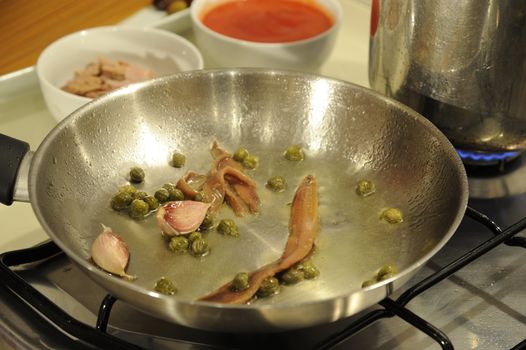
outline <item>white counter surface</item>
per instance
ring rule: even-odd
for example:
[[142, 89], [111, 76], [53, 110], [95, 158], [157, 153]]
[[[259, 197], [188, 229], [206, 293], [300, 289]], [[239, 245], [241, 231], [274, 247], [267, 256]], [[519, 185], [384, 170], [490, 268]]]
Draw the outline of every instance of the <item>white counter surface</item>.
[[[54, 126], [56, 122], [47, 110], [39, 90], [37, 79], [33, 69], [30, 68], [0, 77], [0, 133], [27, 141], [30, 145], [32, 150], [36, 150], [41, 141]], [[324, 75], [348, 81], [368, 87], [367, 68], [369, 28], [369, 9], [367, 0], [340, 0], [344, 11], [342, 24], [334, 50], [326, 64], [321, 68], [320, 73]], [[15, 203], [10, 206], [0, 206], [0, 252], [27, 247], [42, 242], [48, 238], [35, 216], [29, 203]], [[149, 10], [132, 17], [127, 24], [132, 25], [144, 24], [156, 17]]]

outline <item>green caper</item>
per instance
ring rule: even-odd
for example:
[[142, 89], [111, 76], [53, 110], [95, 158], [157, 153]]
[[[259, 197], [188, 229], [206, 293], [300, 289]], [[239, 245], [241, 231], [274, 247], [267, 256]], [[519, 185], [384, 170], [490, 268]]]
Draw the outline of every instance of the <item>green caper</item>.
[[213, 228], [214, 224], [215, 224], [213, 215], [207, 214], [206, 215], [204, 219], [199, 228], [199, 231], [206, 231], [212, 228]]
[[284, 156], [287, 160], [294, 161], [300, 161], [304, 159], [304, 153], [302, 149], [299, 145], [293, 145], [289, 147], [288, 147], [284, 154]]
[[232, 281], [231, 288], [234, 291], [242, 291], [248, 288], [249, 288], [249, 277], [247, 273], [246, 272], [242, 272], [237, 274], [236, 275]]
[[383, 276], [390, 275], [390, 277], [396, 274], [397, 270], [396, 266], [388, 264], [383, 266], [382, 266], [375, 276], [377, 276], [377, 280], [383, 280], [387, 278], [382, 278]]
[[239, 235], [238, 228], [234, 220], [230, 219], [224, 219], [219, 222], [219, 223], [217, 227], [217, 231], [221, 234], [230, 236], [234, 237], [238, 237]]
[[267, 180], [266, 187], [275, 192], [281, 192], [285, 190], [287, 184], [286, 183], [285, 179], [281, 176], [273, 176]]
[[149, 210], [154, 210], [158, 208], [159, 207], [159, 203], [157, 199], [153, 196], [149, 195], [142, 199], [148, 204], [149, 208]]
[[172, 156], [172, 166], [178, 168], [180, 168], [184, 166], [186, 162], [186, 157], [184, 154], [175, 152]]
[[154, 286], [154, 289], [156, 292], [168, 295], [173, 295], [177, 293], [177, 289], [175, 285], [170, 279], [163, 277], [157, 281]]
[[149, 205], [144, 201], [139, 199], [135, 199], [131, 202], [130, 209], [130, 216], [134, 218], [141, 218], [145, 216], [149, 211]]
[[130, 180], [133, 182], [139, 183], [144, 181], [145, 175], [145, 173], [143, 169], [139, 167], [132, 167], [130, 170], [129, 177], [130, 175]]
[[359, 181], [356, 187], [356, 193], [361, 196], [364, 197], [368, 196], [374, 193], [375, 191], [375, 187], [373, 183], [369, 180], [364, 180]]
[[126, 184], [128, 185], [121, 186], [118, 191], [120, 193], [127, 193], [132, 194], [138, 191], [137, 188], [130, 184]]
[[204, 256], [209, 254], [210, 250], [210, 248], [208, 244], [204, 239], [200, 238], [199, 238], [192, 241], [190, 249], [191, 249], [191, 253], [196, 256]]
[[180, 201], [184, 200], [184, 193], [173, 184], [171, 183], [167, 183], [162, 186], [169, 192], [169, 199], [167, 200], [174, 201]]
[[160, 202], [165, 202], [169, 200], [170, 196], [170, 194], [168, 190], [164, 188], [161, 188], [155, 192], [154, 197]]
[[377, 281], [372, 279], [368, 280], [367, 280], [363, 282], [361, 287], [364, 288], [365, 288], [374, 284], [378, 282]]
[[301, 267], [303, 271], [305, 279], [313, 279], [319, 276], [320, 272], [318, 268], [309, 260], [308, 261], [304, 261], [301, 265]]
[[281, 276], [281, 281], [285, 284], [289, 285], [298, 283], [304, 279], [304, 271], [300, 268], [296, 267], [292, 267], [285, 271]]
[[245, 157], [242, 162], [243, 167], [247, 169], [256, 169], [259, 164], [259, 160], [257, 156], [251, 155], [249, 155]]
[[395, 208], [390, 208], [385, 210], [384, 210], [381, 215], [381, 219], [383, 219], [389, 223], [392, 224], [397, 224], [403, 222], [403, 215], [401, 211], [399, 209]]
[[169, 248], [174, 252], [179, 253], [183, 253], [187, 251], [189, 247], [190, 242], [189, 241], [186, 237], [182, 236], [175, 236], [170, 239]]
[[388, 273], [380, 276], [377, 276], [377, 281], [381, 281], [386, 280], [394, 276], [394, 274], [392, 273]]
[[118, 193], [112, 197], [111, 203], [111, 207], [115, 210], [123, 210], [127, 208], [131, 203], [133, 200], [133, 198], [131, 194], [126, 192], [120, 192]]
[[188, 235], [188, 239], [191, 243], [192, 242], [198, 239], [202, 239], [203, 238], [200, 232], [194, 231]]
[[248, 150], [244, 148], [238, 148], [235, 152], [233, 156], [234, 160], [238, 161], [239, 162], [243, 162], [243, 161], [249, 154]]
[[203, 202], [205, 198], [204, 194], [205, 193], [201, 191], [197, 193], [194, 197], [194, 201]]
[[133, 199], [139, 199], [143, 200], [149, 195], [144, 191], [137, 191], [132, 194]]
[[261, 298], [270, 296], [275, 294], [279, 291], [280, 285], [279, 287], [279, 282], [276, 278], [271, 276], [272, 277], [266, 277], [262, 282], [257, 292], [256, 293], [257, 296]]

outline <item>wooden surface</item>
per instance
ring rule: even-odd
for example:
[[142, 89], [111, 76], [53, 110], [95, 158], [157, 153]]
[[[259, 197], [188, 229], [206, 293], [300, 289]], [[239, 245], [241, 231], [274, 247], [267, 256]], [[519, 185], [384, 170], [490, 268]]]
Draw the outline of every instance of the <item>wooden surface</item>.
[[152, 6], [152, 0], [0, 0], [0, 75], [29, 66], [34, 65], [41, 51], [52, 42], [65, 35], [86, 28], [98, 26], [115, 24], [146, 6]]

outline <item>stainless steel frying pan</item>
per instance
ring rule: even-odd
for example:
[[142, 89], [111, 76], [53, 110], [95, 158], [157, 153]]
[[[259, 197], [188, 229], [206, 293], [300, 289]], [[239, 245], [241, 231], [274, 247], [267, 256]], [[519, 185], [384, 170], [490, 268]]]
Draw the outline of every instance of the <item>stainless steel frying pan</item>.
[[[114, 296], [147, 313], [184, 325], [205, 329], [238, 332], [299, 328], [333, 321], [356, 313], [381, 300], [404, 283], [447, 242], [459, 224], [467, 204], [467, 179], [462, 165], [452, 145], [431, 123], [409, 108], [364, 88], [344, 82], [302, 73], [241, 69], [237, 70], [188, 72], [130, 86], [102, 97], [77, 110], [50, 132], [34, 155], [30, 152], [23, 158], [14, 193], [16, 200], [29, 199], [44, 229], [75, 263]], [[229, 151], [243, 145], [260, 158], [260, 166], [249, 174], [257, 181], [262, 203], [261, 215], [237, 220], [241, 233], [239, 238], [228, 238], [213, 232], [205, 234], [213, 250], [209, 256], [202, 258], [173, 254], [162, 237], [153, 216], [139, 222], [110, 209], [110, 198], [117, 188], [127, 182], [127, 174], [131, 166], [140, 165], [146, 170], [146, 181], [140, 187], [151, 194], [165, 182], [175, 182], [186, 170], [209, 171], [211, 160], [209, 149], [214, 139]], [[278, 258], [282, 253], [288, 234], [289, 205], [299, 180], [307, 174], [316, 175], [319, 185], [321, 231], [316, 242], [318, 248], [312, 259], [322, 273], [317, 279], [282, 288], [280, 294], [248, 305], [234, 306], [194, 301], [230, 280], [237, 272], [253, 270]], [[130, 282], [105, 273], [90, 262], [89, 248], [101, 229], [101, 224], [111, 227], [127, 241], [131, 254], [128, 273], [139, 276], [136, 281]], [[398, 265], [399, 274], [363, 290], [360, 285], [386, 263]], [[152, 291], [155, 281], [163, 276], [173, 279], [180, 290], [176, 296], [161, 295]], [[283, 152], [290, 144], [300, 144], [306, 150], [306, 159], [298, 164], [284, 160]], [[276, 194], [267, 190], [263, 184], [272, 175], [283, 175], [290, 185], [285, 192]], [[401, 209], [405, 216], [404, 223], [393, 225], [379, 219], [380, 213], [389, 206]], [[355, 185], [362, 178], [376, 183], [376, 194], [363, 198], [356, 195]], [[169, 157], [176, 150], [187, 155], [187, 166], [183, 169], [170, 168]], [[2, 140], [3, 159], [17, 146], [7, 146], [5, 136]], [[235, 217], [226, 205], [218, 217]], [[10, 190], [4, 187], [4, 202], [11, 202]], [[29, 183], [28, 199], [24, 193], [24, 183]]]

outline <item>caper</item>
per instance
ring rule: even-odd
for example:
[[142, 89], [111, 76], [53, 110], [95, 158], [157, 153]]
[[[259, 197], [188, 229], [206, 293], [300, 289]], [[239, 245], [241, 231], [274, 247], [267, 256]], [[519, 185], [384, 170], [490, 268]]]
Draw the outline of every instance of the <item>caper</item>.
[[157, 199], [153, 196], [149, 195], [142, 199], [148, 204], [149, 208], [149, 210], [154, 210], [158, 208], [159, 207], [159, 203]]
[[170, 194], [168, 190], [164, 188], [161, 188], [155, 192], [154, 197], [160, 202], [165, 202], [169, 200], [170, 196]]
[[310, 261], [304, 261], [301, 265], [301, 267], [303, 271], [305, 279], [313, 279], [319, 276], [320, 272], [318, 268], [309, 260]]
[[119, 188], [118, 192], [121, 193], [127, 193], [132, 194], [138, 191], [137, 188], [130, 184], [128, 184]]
[[193, 255], [198, 256], [204, 256], [209, 254], [210, 250], [210, 248], [207, 242], [203, 239], [199, 238], [192, 241], [191, 246], [190, 248]]
[[292, 285], [290, 284], [295, 284], [303, 280], [304, 278], [304, 271], [301, 269], [296, 267], [292, 267], [285, 271], [281, 276], [281, 281], [285, 284]]
[[180, 201], [184, 200], [184, 193], [173, 184], [171, 183], [167, 183], [162, 186], [169, 192], [169, 199], [167, 200], [174, 201]]
[[205, 193], [201, 191], [197, 193], [194, 197], [194, 201], [203, 202], [205, 198], [204, 194]]
[[249, 155], [245, 157], [242, 162], [243, 167], [247, 169], [256, 169], [259, 164], [259, 158], [253, 155]]
[[203, 238], [200, 232], [194, 231], [188, 235], [188, 239], [191, 243], [192, 242], [198, 239], [202, 239]]
[[266, 187], [271, 190], [275, 192], [281, 192], [285, 190], [287, 185], [285, 179], [281, 176], [273, 176], [267, 180]]
[[154, 289], [156, 292], [168, 295], [173, 295], [177, 293], [177, 289], [175, 285], [170, 279], [163, 277], [157, 281], [154, 286]]
[[384, 210], [381, 215], [381, 219], [383, 219], [389, 223], [392, 224], [397, 224], [403, 222], [403, 216], [402, 212], [398, 209], [394, 208], [390, 208], [385, 210]]
[[144, 191], [137, 191], [132, 194], [133, 199], [139, 199], [143, 200], [149, 195]]
[[238, 148], [235, 152], [233, 156], [234, 160], [239, 161], [237, 162], [242, 162], [249, 154], [248, 150], [244, 148]]
[[234, 291], [242, 291], [248, 288], [249, 288], [249, 277], [247, 273], [246, 272], [242, 272], [237, 274], [236, 275], [232, 281], [231, 288]]
[[386, 280], [394, 276], [394, 274], [392, 273], [388, 273], [380, 276], [377, 276], [377, 281], [381, 281]]
[[284, 154], [284, 156], [287, 160], [294, 161], [300, 161], [304, 159], [304, 153], [302, 149], [299, 145], [293, 145], [289, 147], [288, 147]]
[[129, 174], [130, 178], [131, 181], [134, 182], [138, 183], [143, 182], [145, 177], [145, 173], [143, 169], [139, 167], [132, 167]]
[[368, 196], [374, 193], [375, 191], [375, 187], [373, 183], [373, 182], [364, 179], [359, 181], [356, 187], [356, 193], [361, 196], [364, 197]]
[[175, 236], [170, 239], [169, 247], [173, 252], [180, 253], [186, 252], [188, 250], [190, 242], [189, 241], [186, 237], [182, 236]]
[[134, 218], [141, 218], [145, 216], [149, 211], [149, 205], [144, 201], [139, 199], [135, 199], [131, 202], [130, 209], [130, 216]]
[[112, 197], [111, 203], [111, 207], [115, 210], [123, 210], [127, 208], [131, 203], [133, 200], [133, 198], [131, 194], [127, 192], [120, 192], [118, 193]]
[[186, 157], [184, 154], [175, 152], [172, 156], [172, 166], [178, 168], [180, 168], [184, 166], [186, 162]]
[[257, 292], [256, 293], [257, 296], [261, 298], [270, 296], [276, 294], [279, 290], [279, 282], [275, 277], [269, 276], [271, 277], [266, 277], [262, 282]]
[[204, 219], [199, 228], [199, 231], [206, 231], [214, 227], [214, 218], [212, 215], [208, 214], [207, 213]]
[[382, 266], [378, 272], [377, 273], [377, 280], [383, 280], [387, 278], [381, 278], [384, 276], [388, 275], [393, 276], [397, 271], [396, 266], [388, 264], [383, 266]]
[[372, 279], [368, 280], [367, 280], [363, 282], [361, 287], [364, 288], [365, 288], [374, 284], [378, 282], [377, 281]]
[[239, 235], [238, 229], [236, 223], [231, 219], [224, 219], [219, 222], [219, 223], [217, 227], [217, 231], [221, 234], [230, 236], [234, 237], [238, 237]]

